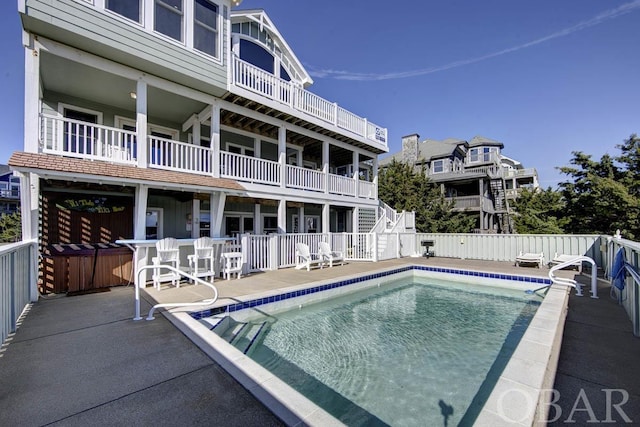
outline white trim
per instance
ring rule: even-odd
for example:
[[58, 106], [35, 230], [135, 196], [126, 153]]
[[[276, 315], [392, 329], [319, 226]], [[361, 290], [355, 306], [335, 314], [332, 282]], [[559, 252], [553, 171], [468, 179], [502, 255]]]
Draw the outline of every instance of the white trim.
[[[179, 141], [179, 137], [180, 133], [178, 129], [170, 128], [153, 124], [154, 123], [147, 123], [148, 136], [152, 136], [152, 132], [167, 134], [171, 135], [173, 140]], [[137, 129], [137, 125], [135, 120], [124, 116], [114, 115], [114, 122], [116, 128], [122, 129], [124, 124], [125, 125], [131, 126]]]
[[58, 105], [58, 116], [64, 119], [64, 109], [73, 110], [83, 113], [95, 115], [97, 118], [96, 124], [103, 125], [103, 113], [99, 111], [93, 110], [86, 108], [80, 107], [70, 104], [59, 102]]

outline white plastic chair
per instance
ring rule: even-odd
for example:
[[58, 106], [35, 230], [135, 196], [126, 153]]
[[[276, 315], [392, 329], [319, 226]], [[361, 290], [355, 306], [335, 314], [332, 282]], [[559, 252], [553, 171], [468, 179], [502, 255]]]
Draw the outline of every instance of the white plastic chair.
[[215, 275], [214, 266], [214, 242], [212, 238], [208, 237], [200, 237], [194, 241], [194, 254], [188, 255], [189, 268], [192, 275], [199, 278], [211, 278], [211, 282], [213, 283]]
[[[152, 258], [153, 265], [158, 267], [163, 264], [168, 264], [179, 270], [179, 249], [177, 240], [174, 238], [166, 238], [156, 242], [157, 256]], [[153, 283], [155, 288], [159, 290], [160, 288], [160, 283], [164, 280], [171, 280], [173, 285], [179, 288], [180, 275], [172, 271], [167, 274], [163, 274], [160, 268], [154, 268]]]
[[311, 253], [308, 245], [304, 243], [296, 243], [296, 265], [295, 269], [299, 269], [306, 268], [309, 272], [312, 266], [319, 265], [322, 269], [323, 265], [323, 261], [321, 257], [320, 259], [317, 254]]
[[320, 258], [324, 261], [328, 261], [330, 268], [336, 263], [340, 263], [340, 265], [344, 265], [344, 257], [341, 251], [332, 251], [328, 243], [326, 242], [319, 242], [319, 250], [318, 254]]
[[235, 273], [237, 279], [241, 278], [244, 261], [242, 251], [240, 245], [226, 245], [223, 254], [222, 252], [221, 259], [223, 277], [230, 281], [231, 275]]

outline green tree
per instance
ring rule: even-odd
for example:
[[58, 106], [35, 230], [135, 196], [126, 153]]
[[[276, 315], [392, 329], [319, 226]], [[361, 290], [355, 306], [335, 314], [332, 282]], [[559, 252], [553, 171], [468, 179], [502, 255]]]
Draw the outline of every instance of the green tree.
[[0, 215], [0, 242], [5, 243], [17, 242], [21, 240], [21, 215], [19, 211], [12, 214], [4, 214]]
[[513, 207], [516, 212], [514, 216], [515, 232], [522, 234], [559, 234], [563, 233], [563, 228], [567, 221], [564, 217], [563, 212], [565, 205], [560, 192], [549, 189], [534, 191], [524, 189], [513, 203]]
[[573, 152], [574, 157], [571, 161], [572, 166], [560, 167], [560, 171], [572, 178], [560, 184], [560, 190], [566, 204], [565, 213], [567, 223], [564, 228], [566, 232], [579, 234], [584, 233], [595, 233], [612, 234], [619, 228], [626, 238], [633, 239], [640, 237], [640, 173], [638, 169], [640, 161], [640, 141], [636, 135], [632, 136], [618, 147], [621, 151], [621, 156], [614, 158], [607, 154], [603, 155], [599, 161], [592, 160], [590, 155], [579, 152]]
[[391, 164], [382, 170], [379, 176], [379, 198], [397, 211], [416, 211], [416, 229], [420, 232], [470, 232], [476, 220], [462, 213], [452, 211], [452, 203], [447, 202], [442, 195], [438, 186], [432, 183], [427, 177], [424, 170], [415, 170], [413, 166], [398, 162], [393, 160]]

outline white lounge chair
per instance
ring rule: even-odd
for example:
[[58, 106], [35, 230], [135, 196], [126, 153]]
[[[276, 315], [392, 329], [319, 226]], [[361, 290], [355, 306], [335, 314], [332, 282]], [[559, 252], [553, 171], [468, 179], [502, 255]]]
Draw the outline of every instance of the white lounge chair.
[[344, 257], [341, 251], [332, 251], [328, 243], [326, 242], [319, 242], [319, 250], [318, 254], [320, 258], [324, 261], [328, 261], [330, 268], [336, 263], [340, 263], [340, 265], [344, 265]]
[[[556, 252], [553, 259], [549, 263], [550, 267], [551, 266], [571, 261], [581, 256], [579, 255], [575, 255], [559, 254]], [[576, 267], [579, 273], [583, 272], [582, 271], [582, 261], [577, 260], [569, 266]]]
[[180, 269], [179, 264], [180, 260], [178, 243], [176, 239], [171, 237], [157, 241], [156, 244], [157, 256], [152, 258], [153, 265], [157, 267], [153, 271], [153, 283], [155, 288], [159, 290], [160, 288], [160, 283], [163, 281], [171, 280], [173, 285], [179, 287], [180, 276], [177, 272], [170, 271], [167, 273], [162, 273], [162, 269], [158, 268], [163, 264], [168, 264], [177, 269]]
[[319, 265], [322, 269], [323, 265], [323, 259], [317, 255], [319, 254], [311, 253], [308, 245], [304, 243], [296, 243], [296, 269], [306, 268], [309, 272], [312, 266]]
[[515, 266], [519, 266], [522, 264], [537, 264], [540, 269], [544, 263], [544, 257], [543, 253], [524, 253], [521, 251], [515, 260]]

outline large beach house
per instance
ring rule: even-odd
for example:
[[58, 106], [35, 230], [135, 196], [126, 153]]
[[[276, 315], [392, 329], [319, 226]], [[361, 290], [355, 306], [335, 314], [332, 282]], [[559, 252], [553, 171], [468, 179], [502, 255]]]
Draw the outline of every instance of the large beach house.
[[19, 4], [25, 54], [25, 120], [24, 151], [14, 153], [8, 162], [21, 178], [25, 239], [39, 239], [43, 252], [55, 245], [102, 243], [105, 255], [124, 256], [114, 248], [104, 247], [120, 239], [192, 238], [202, 236], [235, 236], [239, 234], [369, 232], [380, 215], [377, 191], [378, 155], [388, 151], [386, 129], [307, 90], [314, 81], [264, 10], [235, 10], [237, 0], [21, 0]]
[[380, 167], [386, 167], [394, 161], [412, 165], [418, 170], [424, 170], [429, 179], [440, 186], [442, 195], [453, 203], [453, 210], [465, 212], [475, 218], [476, 224], [475, 231], [479, 233], [513, 233], [512, 219], [514, 213], [510, 202], [518, 198], [523, 189], [535, 190], [540, 187], [536, 168], [526, 168], [518, 161], [505, 156], [501, 151], [504, 147], [504, 143], [480, 136], [475, 136], [469, 141], [452, 138], [441, 140], [425, 139], [421, 141], [419, 135], [414, 134], [402, 137], [402, 150], [380, 161]]

